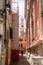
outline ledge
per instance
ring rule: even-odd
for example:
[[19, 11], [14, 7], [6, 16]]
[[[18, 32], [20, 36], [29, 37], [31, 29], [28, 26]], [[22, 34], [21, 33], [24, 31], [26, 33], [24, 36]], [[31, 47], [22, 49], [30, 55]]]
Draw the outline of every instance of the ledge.
[[41, 56], [32, 56], [33, 59], [38, 59], [36, 60], [40, 59], [38, 60], [42, 59], [43, 61], [43, 57]]

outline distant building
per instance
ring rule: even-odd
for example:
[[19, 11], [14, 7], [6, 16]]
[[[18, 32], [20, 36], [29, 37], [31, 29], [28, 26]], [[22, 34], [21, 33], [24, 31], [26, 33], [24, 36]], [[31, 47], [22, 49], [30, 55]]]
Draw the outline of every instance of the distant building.
[[19, 46], [20, 50], [25, 50], [26, 46], [26, 34], [24, 33], [27, 33], [23, 30], [25, 29], [24, 25], [25, 27], [24, 23], [24, 19], [22, 17], [20, 20], [19, 28], [20, 32], [19, 41]]

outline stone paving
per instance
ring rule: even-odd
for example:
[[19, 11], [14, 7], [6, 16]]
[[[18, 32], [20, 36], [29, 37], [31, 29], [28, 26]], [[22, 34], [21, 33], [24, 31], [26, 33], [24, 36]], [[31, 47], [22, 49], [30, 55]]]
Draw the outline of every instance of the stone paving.
[[22, 56], [21, 54], [19, 57], [19, 61], [17, 62], [12, 62], [11, 65], [30, 65], [29, 62], [28, 62], [26, 57], [25, 56], [25, 55]]

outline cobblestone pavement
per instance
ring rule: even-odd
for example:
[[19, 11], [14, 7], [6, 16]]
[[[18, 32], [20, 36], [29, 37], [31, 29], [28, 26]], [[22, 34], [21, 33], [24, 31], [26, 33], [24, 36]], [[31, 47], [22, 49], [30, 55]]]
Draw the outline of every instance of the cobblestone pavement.
[[19, 61], [17, 62], [12, 62], [11, 65], [30, 65], [28, 61], [27, 62], [27, 58], [23, 55], [24, 56], [20, 55], [19, 57]]

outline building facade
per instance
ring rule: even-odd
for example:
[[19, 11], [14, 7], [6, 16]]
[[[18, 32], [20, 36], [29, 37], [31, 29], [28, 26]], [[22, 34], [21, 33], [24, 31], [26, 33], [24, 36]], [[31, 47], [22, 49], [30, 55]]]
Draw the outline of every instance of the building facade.
[[11, 59], [15, 61], [17, 61], [19, 58], [19, 50], [18, 46], [19, 38], [19, 10], [18, 1], [16, 0], [12, 0], [11, 4], [12, 8], [12, 26], [13, 30], [12, 33], [13, 31], [12, 38], [12, 42], [11, 47], [12, 45], [11, 54]]
[[0, 4], [1, 2], [0, 7], [0, 52], [1, 50], [0, 55], [0, 65], [9, 65], [11, 60], [11, 54], [10, 56], [11, 52], [11, 34], [10, 36], [11, 30], [10, 32], [11, 29], [9, 28], [12, 28], [12, 23], [11, 10], [11, 1], [9, 0], [0, 0]]
[[[19, 34], [19, 12], [18, 1], [14, 0], [16, 1], [12, 1], [12, 6], [14, 3], [14, 7], [12, 7], [12, 18], [13, 24], [12, 22], [13, 26], [12, 25], [13, 30], [12, 41], [12, 50], [17, 49], [18, 49], [18, 42], [19, 38], [18, 40]], [[16, 5], [16, 6], [15, 7], [15, 5]]]
[[11, 61], [11, 44], [12, 40], [11, 42], [12, 38], [12, 18], [11, 5], [11, 1], [10, 0], [6, 0], [6, 62], [5, 60], [6, 64], [7, 65], [9, 65]]
[[[43, 56], [43, 26], [42, 28], [43, 24], [43, 6], [42, 8], [43, 4], [42, 6], [43, 1], [41, 0], [31, 0], [33, 1], [29, 0], [24, 0], [26, 1], [25, 4], [25, 6], [28, 6], [25, 8], [25, 12], [26, 26], [26, 30], [27, 44], [27, 48], [29, 52], [34, 54]], [[28, 4], [26, 4], [27, 3], [28, 1]], [[27, 19], [26, 17], [27, 15]], [[26, 14], [27, 13], [29, 14]]]
[[0, 0], [0, 4], [1, 2], [0, 7], [0, 65], [4, 65], [3, 64], [5, 65], [5, 59], [6, 55], [4, 54], [6, 54], [5, 49], [5, 40], [4, 42], [5, 38], [5, 13], [3, 12], [4, 10], [5, 4], [4, 6], [5, 1], [4, 0]]

